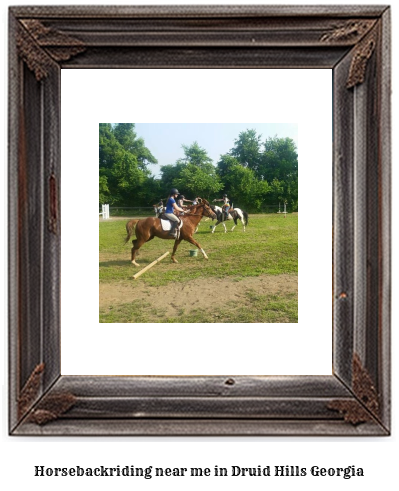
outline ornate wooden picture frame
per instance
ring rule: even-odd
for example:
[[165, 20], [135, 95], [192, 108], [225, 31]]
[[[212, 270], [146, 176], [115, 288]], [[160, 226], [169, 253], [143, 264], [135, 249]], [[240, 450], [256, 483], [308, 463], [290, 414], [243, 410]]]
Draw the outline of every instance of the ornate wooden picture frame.
[[[390, 431], [390, 23], [389, 6], [307, 6], [137, 7], [11, 7], [9, 11], [9, 346], [9, 432], [13, 435], [388, 435]], [[266, 68], [331, 68], [334, 80], [333, 191], [333, 340], [331, 376], [256, 376], [162, 377], [125, 376], [121, 377], [63, 376], [60, 372], [60, 256], [61, 252], [60, 191], [61, 168], [60, 153], [60, 69], [110, 68], [244, 68], [250, 70]]]

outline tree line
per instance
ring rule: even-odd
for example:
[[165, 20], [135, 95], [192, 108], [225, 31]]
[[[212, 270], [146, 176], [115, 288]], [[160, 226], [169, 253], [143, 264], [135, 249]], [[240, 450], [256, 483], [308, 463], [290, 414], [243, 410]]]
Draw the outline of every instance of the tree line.
[[258, 212], [264, 210], [266, 206], [286, 203], [289, 211], [298, 211], [298, 156], [295, 142], [289, 138], [269, 137], [264, 140], [255, 130], [249, 129], [240, 133], [233, 143], [233, 147], [219, 158], [215, 165], [205, 149], [195, 142], [190, 145], [182, 145], [182, 156], [176, 162], [161, 166], [161, 176], [157, 178], [150, 172], [150, 165], [158, 163], [157, 159], [146, 146], [144, 140], [137, 135], [134, 123], [99, 123], [99, 203], [108, 203], [112, 206], [127, 207], [150, 206], [167, 197], [171, 188], [175, 187], [190, 200], [197, 195], [209, 200], [220, 197], [226, 193], [234, 204], [250, 212]]

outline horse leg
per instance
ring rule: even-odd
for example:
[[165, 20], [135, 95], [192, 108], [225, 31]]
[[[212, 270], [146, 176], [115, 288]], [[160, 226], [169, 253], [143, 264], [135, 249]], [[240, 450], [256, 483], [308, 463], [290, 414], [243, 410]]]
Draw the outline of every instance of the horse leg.
[[143, 239], [136, 239], [132, 241], [133, 245], [132, 249], [131, 250], [131, 262], [134, 266], [138, 267], [139, 265], [135, 260], [135, 258], [138, 254], [139, 256], [139, 250], [142, 245], [147, 242], [153, 239], [155, 237], [150, 237], [147, 241]]
[[171, 258], [172, 262], [177, 263], [179, 262], [175, 259], [175, 256], [178, 246], [182, 240], [180, 238], [176, 240], [174, 246]]
[[194, 240], [192, 236], [188, 236], [190, 237], [185, 238], [185, 240], [194, 245], [200, 250], [204, 257], [204, 258], [208, 260], [209, 259], [205, 252], [202, 248], [199, 243]]
[[238, 219], [234, 218], [234, 225], [231, 229], [231, 233], [233, 231], [237, 224], [237, 220]]
[[227, 232], [227, 229], [225, 224], [224, 221], [217, 221], [217, 222], [213, 227], [212, 233], [214, 233], [216, 226], [220, 224], [221, 223], [223, 225], [225, 233]]
[[137, 239], [136, 239], [132, 241], [133, 246], [131, 250], [131, 262], [134, 266], [138, 267], [139, 265], [135, 260], [135, 258], [139, 251], [139, 249], [143, 244], [145, 242], [140, 241]]
[[[243, 226], [243, 231], [245, 232], [246, 228], [245, 230], [245, 218], [243, 214], [244, 213], [239, 213], [237, 217], [238, 220], [239, 218]], [[236, 223], [237, 225], [237, 222]]]

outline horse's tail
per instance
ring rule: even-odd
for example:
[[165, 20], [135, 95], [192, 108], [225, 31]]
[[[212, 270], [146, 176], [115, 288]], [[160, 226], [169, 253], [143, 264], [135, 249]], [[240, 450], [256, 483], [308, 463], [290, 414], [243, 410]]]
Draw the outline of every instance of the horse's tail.
[[246, 226], [248, 225], [248, 221], [249, 217], [247, 212], [246, 211], [242, 211], [244, 217], [245, 225]]
[[135, 229], [135, 227], [139, 220], [137, 219], [133, 219], [128, 222], [127, 222], [126, 226], [127, 236], [124, 243], [125, 244], [129, 241]]

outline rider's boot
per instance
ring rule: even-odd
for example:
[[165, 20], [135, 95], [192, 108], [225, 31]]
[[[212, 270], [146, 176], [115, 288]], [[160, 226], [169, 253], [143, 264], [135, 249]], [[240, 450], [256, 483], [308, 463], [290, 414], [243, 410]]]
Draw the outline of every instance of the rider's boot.
[[169, 236], [176, 237], [176, 231], [177, 223], [179, 222], [171, 222], [171, 228], [169, 232]]

